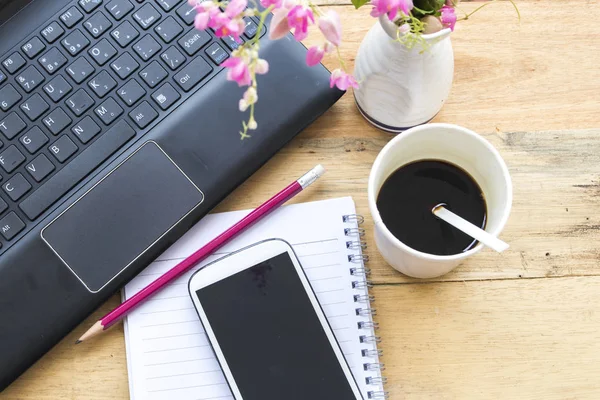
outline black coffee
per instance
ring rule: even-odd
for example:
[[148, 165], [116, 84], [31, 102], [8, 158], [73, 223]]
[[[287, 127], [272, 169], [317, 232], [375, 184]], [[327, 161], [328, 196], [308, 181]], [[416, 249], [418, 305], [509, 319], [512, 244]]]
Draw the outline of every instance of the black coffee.
[[433, 160], [421, 160], [403, 166], [394, 172], [384, 183], [377, 198], [377, 206], [384, 223], [394, 236], [409, 247], [422, 252], [437, 255], [449, 255], [458, 254], [471, 248], [477, 244], [473, 239], [435, 216], [432, 212], [432, 208], [441, 203], [445, 203], [446, 208], [479, 227], [484, 228], [486, 221], [486, 203], [481, 189], [472, 177], [459, 167], [443, 161]]

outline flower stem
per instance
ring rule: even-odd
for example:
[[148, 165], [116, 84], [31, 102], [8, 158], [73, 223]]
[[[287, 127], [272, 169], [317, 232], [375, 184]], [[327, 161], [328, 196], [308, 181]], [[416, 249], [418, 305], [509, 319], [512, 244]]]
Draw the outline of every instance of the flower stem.
[[[489, 5], [498, 1], [499, 0], [492, 0], [490, 1], [485, 3], [478, 7], [470, 13], [466, 13], [465, 11], [461, 10], [465, 15], [465, 16], [458, 19], [459, 21], [463, 20], [467, 20], [474, 14], [483, 8]], [[519, 10], [514, 0], [507, 0], [511, 3], [515, 10], [517, 14], [519, 22], [521, 21], [521, 15]], [[455, 4], [455, 8], [459, 8], [456, 6]]]

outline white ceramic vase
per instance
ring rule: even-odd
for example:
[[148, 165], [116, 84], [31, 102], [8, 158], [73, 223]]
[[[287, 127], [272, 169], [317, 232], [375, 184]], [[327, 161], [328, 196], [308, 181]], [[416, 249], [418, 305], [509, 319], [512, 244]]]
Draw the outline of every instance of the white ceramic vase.
[[422, 35], [428, 45], [425, 50], [418, 44], [410, 49], [396, 40], [397, 36], [397, 26], [384, 14], [367, 34], [361, 44], [356, 58], [354, 74], [360, 85], [354, 92], [356, 103], [361, 113], [370, 123], [383, 130], [393, 133], [398, 133], [415, 126], [429, 122], [440, 110], [447, 99], [451, 88], [454, 70], [454, 58], [450, 36], [451, 30], [447, 28], [432, 34]]

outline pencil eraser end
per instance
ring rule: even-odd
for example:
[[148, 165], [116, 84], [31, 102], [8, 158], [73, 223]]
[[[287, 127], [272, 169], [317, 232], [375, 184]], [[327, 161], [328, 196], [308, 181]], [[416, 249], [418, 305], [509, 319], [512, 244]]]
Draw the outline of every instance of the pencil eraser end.
[[317, 164], [319, 165], [315, 166], [313, 170], [317, 177], [321, 177], [326, 171], [326, 170], [321, 164]]

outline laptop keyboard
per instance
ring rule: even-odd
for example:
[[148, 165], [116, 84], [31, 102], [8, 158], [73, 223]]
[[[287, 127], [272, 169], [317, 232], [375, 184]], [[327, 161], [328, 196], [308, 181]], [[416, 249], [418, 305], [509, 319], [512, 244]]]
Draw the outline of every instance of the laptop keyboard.
[[[35, 221], [41, 218], [45, 211], [106, 160], [152, 124], [164, 118], [175, 105], [183, 101], [220, 69], [221, 65], [238, 45], [231, 37], [219, 39], [210, 31], [199, 31], [193, 28], [195, 10], [184, 0], [78, 0], [36, 31], [33, 36], [0, 57], [0, 236], [0, 251]], [[246, 17], [247, 29], [244, 39], [248, 40], [258, 34], [256, 21]]]

